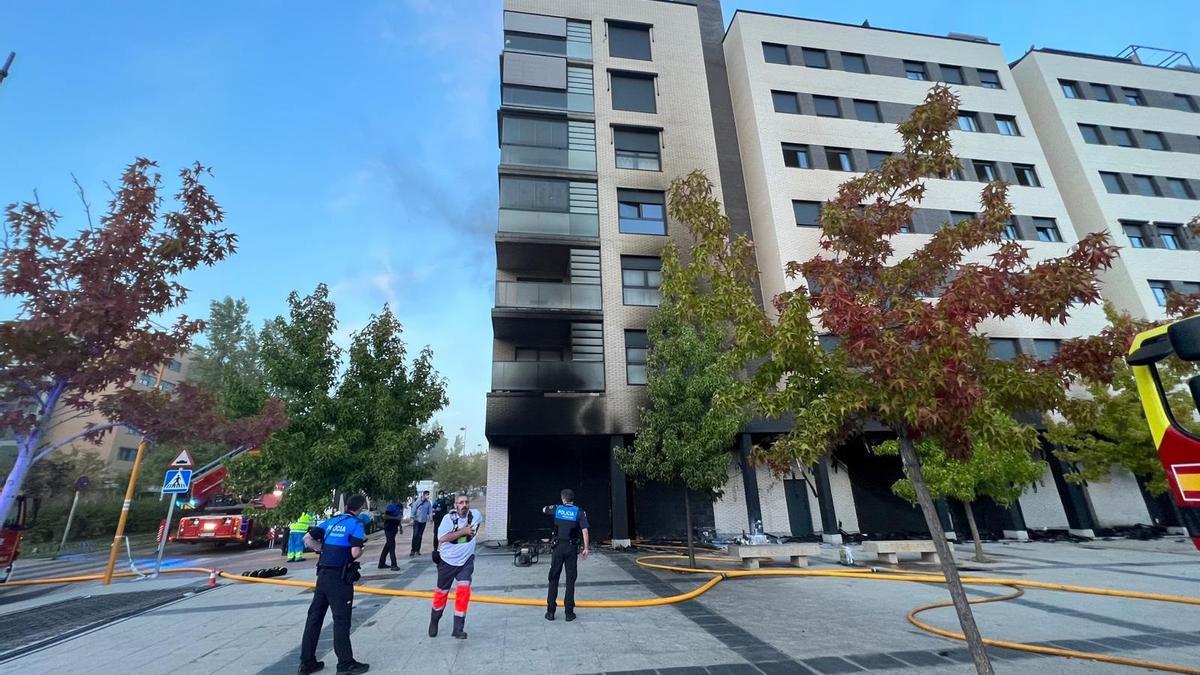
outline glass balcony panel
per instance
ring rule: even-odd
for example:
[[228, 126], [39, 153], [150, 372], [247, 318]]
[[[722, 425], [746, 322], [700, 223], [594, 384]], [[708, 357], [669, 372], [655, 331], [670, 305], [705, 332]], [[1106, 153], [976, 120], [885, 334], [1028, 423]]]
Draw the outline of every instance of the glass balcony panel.
[[549, 212], [508, 209], [499, 209], [499, 231], [511, 233], [597, 238], [599, 233], [598, 215], [593, 214], [576, 214], [561, 212]]
[[492, 391], [542, 391], [597, 392], [604, 391], [604, 361], [521, 362], [520, 361], [493, 362]]
[[542, 282], [501, 281], [497, 283], [496, 307], [596, 310], [601, 309], [601, 287], [597, 285]]

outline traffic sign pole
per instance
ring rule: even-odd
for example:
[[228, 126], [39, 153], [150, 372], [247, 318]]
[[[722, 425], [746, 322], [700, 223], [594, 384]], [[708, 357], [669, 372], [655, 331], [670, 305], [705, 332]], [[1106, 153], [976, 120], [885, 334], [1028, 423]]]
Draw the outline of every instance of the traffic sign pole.
[[76, 490], [74, 494], [72, 505], [70, 509], [68, 519], [65, 526], [63, 536], [59, 548], [54, 557], [55, 559], [60, 555], [62, 550], [66, 543], [73, 519], [78, 503], [80, 495], [80, 491]]
[[171, 528], [171, 524], [176, 501], [176, 496], [171, 494], [166, 518], [166, 522], [158, 549], [154, 571], [150, 578], [157, 578], [159, 573], [164, 555], [165, 547]]

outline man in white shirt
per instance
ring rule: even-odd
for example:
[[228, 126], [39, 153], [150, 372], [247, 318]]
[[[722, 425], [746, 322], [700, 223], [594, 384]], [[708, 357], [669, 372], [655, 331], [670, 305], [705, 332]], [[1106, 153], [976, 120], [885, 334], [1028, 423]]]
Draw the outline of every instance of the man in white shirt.
[[464, 630], [465, 616], [469, 604], [477, 535], [482, 522], [482, 516], [478, 510], [469, 508], [470, 498], [463, 493], [456, 498], [453, 510], [443, 518], [436, 532], [438, 546], [434, 554], [438, 567], [438, 573], [428, 633], [430, 637], [436, 637], [440, 620], [446, 606], [451, 585], [456, 583], [455, 590], [454, 623], [452, 637], [459, 639], [467, 639], [467, 634]]

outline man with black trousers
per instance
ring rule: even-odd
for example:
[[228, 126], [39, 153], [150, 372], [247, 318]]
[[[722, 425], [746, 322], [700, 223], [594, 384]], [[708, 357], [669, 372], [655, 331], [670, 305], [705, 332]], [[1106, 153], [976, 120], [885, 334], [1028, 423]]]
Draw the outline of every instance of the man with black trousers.
[[433, 539], [433, 550], [438, 552], [440, 543], [438, 534], [442, 521], [450, 510], [453, 503], [452, 499], [448, 497], [444, 491], [439, 491], [437, 499], [433, 502], [431, 511], [433, 522], [433, 526], [435, 535]]
[[589, 556], [589, 526], [586, 512], [574, 504], [575, 493], [570, 489], [563, 489], [560, 494], [562, 504], [548, 506], [543, 509], [543, 514], [554, 516], [554, 537], [551, 566], [548, 577], [547, 611], [544, 618], [553, 622], [555, 616], [559, 582], [562, 571], [566, 568], [566, 588], [564, 596], [565, 619], [569, 622], [576, 620], [574, 594], [577, 573], [577, 555], [581, 553], [585, 561]]
[[[422, 493], [419, 500], [414, 502], [411, 509], [413, 532], [410, 556], [416, 556], [420, 555], [421, 551], [422, 542], [427, 523], [430, 518], [432, 505], [429, 499], [430, 492], [427, 490]], [[436, 543], [436, 535], [434, 538]]]
[[391, 563], [390, 569], [394, 571], [399, 570], [396, 557], [396, 537], [401, 528], [402, 506], [394, 500], [387, 505], [384, 514], [384, 526], [385, 542], [379, 559], [378, 568], [383, 569], [389, 567], [384, 563], [390, 554]]
[[353, 597], [353, 585], [360, 577], [358, 559], [361, 555], [365, 537], [364, 527], [358, 516], [367, 501], [362, 495], [353, 495], [346, 501], [346, 511], [325, 521], [318, 526], [310, 528], [303, 538], [305, 546], [319, 553], [316, 583], [312, 601], [309, 608], [301, 646], [300, 675], [305, 675], [324, 669], [324, 663], [316, 660], [316, 647], [327, 609], [333, 616], [334, 650], [338, 659], [337, 670], [338, 675], [357, 675], [369, 671], [369, 665], [354, 661], [350, 639], [350, 632]]

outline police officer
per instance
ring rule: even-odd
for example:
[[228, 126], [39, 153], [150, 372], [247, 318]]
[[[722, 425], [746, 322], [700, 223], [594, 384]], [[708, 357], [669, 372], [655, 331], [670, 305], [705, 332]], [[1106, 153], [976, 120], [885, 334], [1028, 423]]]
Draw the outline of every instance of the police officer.
[[357, 558], [361, 557], [365, 534], [359, 515], [367, 500], [361, 495], [354, 495], [347, 500], [345, 513], [337, 515], [310, 529], [304, 537], [305, 545], [320, 553], [315, 590], [308, 612], [301, 648], [301, 661], [298, 672], [303, 675], [323, 669], [324, 663], [316, 660], [316, 647], [326, 611], [331, 610], [333, 617], [334, 649], [338, 659], [337, 675], [355, 675], [369, 671], [369, 665], [354, 661], [350, 639], [350, 630], [354, 583], [359, 578]]
[[555, 533], [552, 556], [552, 561], [548, 579], [547, 610], [544, 618], [553, 621], [555, 617], [559, 580], [565, 566], [566, 572], [566, 589], [564, 597], [565, 619], [569, 622], [576, 618], [574, 611], [574, 593], [577, 574], [577, 556], [580, 552], [579, 545], [582, 541], [582, 556], [585, 561], [589, 554], [589, 526], [586, 512], [574, 504], [575, 493], [570, 489], [563, 489], [560, 494], [562, 504], [544, 507], [543, 512], [554, 517]]
[[453, 502], [444, 491], [439, 491], [437, 499], [433, 503], [431, 510], [435, 535], [433, 541], [433, 550], [438, 551], [440, 542], [437, 534], [440, 528], [442, 521], [450, 510]]

